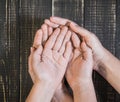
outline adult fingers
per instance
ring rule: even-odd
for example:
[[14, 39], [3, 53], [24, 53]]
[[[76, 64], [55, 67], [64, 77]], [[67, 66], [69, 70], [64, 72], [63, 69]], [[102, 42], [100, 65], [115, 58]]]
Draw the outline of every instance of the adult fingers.
[[38, 48], [39, 44], [40, 46], [42, 42], [42, 39], [43, 33], [41, 29], [39, 29], [36, 33], [34, 39], [33, 46], [36, 48]]
[[50, 25], [48, 28], [48, 34], [49, 36], [53, 33], [53, 29]]
[[31, 52], [31, 53], [28, 59], [28, 69], [29, 67], [28, 71], [30, 75], [33, 82], [34, 84], [35, 78], [35, 77], [32, 65], [32, 56], [33, 50], [32, 46], [30, 50]]
[[83, 59], [86, 60], [91, 59], [92, 61], [92, 49], [88, 47], [84, 41], [81, 43], [81, 50], [83, 55]]
[[74, 47], [76, 48], [80, 48], [80, 38], [77, 36], [78, 35], [73, 32], [72, 33], [72, 42]]
[[50, 17], [50, 21], [56, 24], [60, 25], [64, 25], [69, 22], [70, 22], [70, 27], [73, 31], [77, 33], [81, 36], [84, 36], [92, 34], [92, 33], [82, 27], [79, 26], [74, 22], [70, 20], [64, 18], [58, 17]]
[[92, 33], [82, 27], [81, 27], [78, 25], [74, 23], [70, 23], [70, 28], [75, 32], [81, 36], [83, 37], [86, 36], [90, 36], [91, 33], [92, 35]]
[[42, 39], [44, 43], [48, 38], [48, 26], [45, 24], [44, 23], [41, 27], [43, 34], [43, 39]]
[[58, 28], [56, 29], [55, 30], [51, 36], [50, 36], [45, 45], [45, 48], [51, 49], [51, 47], [52, 49], [58, 36], [60, 32], [60, 29]]
[[64, 18], [58, 17], [53, 17], [55, 16], [51, 17], [50, 16], [50, 21], [56, 24], [60, 25], [64, 25], [69, 22], [73, 22], [72, 21]]
[[66, 43], [66, 46], [64, 54], [64, 58], [68, 61], [69, 61], [71, 53], [72, 53], [72, 46], [70, 41]]
[[54, 28], [56, 28], [60, 25], [54, 23], [47, 19], [43, 22], [46, 24]]
[[79, 49], [75, 49], [73, 53], [73, 56], [72, 61], [73, 63], [75, 59], [76, 60], [77, 57], [81, 57], [82, 59], [82, 55]]
[[39, 45], [37, 49], [36, 49], [32, 55], [33, 59], [33, 63], [36, 65], [38, 65], [38, 62], [39, 64], [41, 60], [41, 56], [43, 49], [42, 45]]
[[66, 43], [70, 40], [71, 35], [71, 32], [72, 31], [68, 30], [66, 35], [65, 36], [63, 43], [60, 49], [59, 50], [60, 53], [63, 54], [65, 50], [65, 47]]
[[64, 26], [65, 27], [62, 27], [61, 31], [57, 38], [57, 39], [53, 48], [53, 50], [58, 51], [59, 51], [60, 47], [61, 47], [66, 34], [68, 30], [68, 27]]
[[41, 56], [42, 52], [43, 49], [41, 45], [39, 45], [37, 49], [34, 49], [32, 46], [31, 49], [31, 54], [30, 54], [28, 63], [29, 65], [29, 72], [32, 79], [33, 83], [35, 82], [35, 76], [34, 72], [38, 66], [41, 60]]

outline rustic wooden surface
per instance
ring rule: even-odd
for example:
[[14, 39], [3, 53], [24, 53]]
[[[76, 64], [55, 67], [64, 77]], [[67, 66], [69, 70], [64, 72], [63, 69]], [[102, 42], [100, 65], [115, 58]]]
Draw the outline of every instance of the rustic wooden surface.
[[[41, 25], [43, 22], [45, 18], [49, 18], [52, 15], [63, 17], [73, 20], [79, 24], [79, 25], [83, 26], [96, 34], [99, 38], [104, 46], [110, 51], [117, 57], [120, 58], [120, 0], [1, 0], [0, 3], [0, 102], [24, 102], [26, 97], [28, 94], [32, 85], [32, 82], [28, 73], [28, 66], [27, 61], [29, 53], [30, 45], [31, 47], [33, 39], [36, 31]], [[120, 96], [102, 77], [95, 72], [94, 72], [93, 76], [98, 102], [120, 102]]]

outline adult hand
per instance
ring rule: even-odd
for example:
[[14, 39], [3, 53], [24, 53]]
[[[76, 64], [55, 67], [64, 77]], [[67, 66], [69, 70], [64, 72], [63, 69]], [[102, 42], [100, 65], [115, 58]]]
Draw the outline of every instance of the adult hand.
[[74, 46], [74, 50], [73, 57], [67, 69], [66, 76], [66, 78], [69, 84], [73, 91], [74, 101], [75, 102], [88, 102], [88, 98], [89, 100], [89, 102], [97, 102], [94, 88], [92, 78], [93, 61], [93, 59], [92, 50], [88, 47], [84, 41], [83, 40], [80, 45], [80, 42], [80, 41], [78, 37], [74, 32], [72, 35], [72, 41]]
[[58, 28], [55, 30], [46, 43], [44, 49], [43, 49], [42, 45], [39, 45], [39, 46], [36, 50], [32, 51], [30, 56], [29, 61], [30, 63], [28, 64], [33, 63], [29, 66], [32, 66], [32, 68], [34, 71], [34, 72], [36, 75], [37, 82], [41, 81], [45, 82], [49, 83], [48, 82], [52, 84], [56, 88], [57, 88], [61, 81], [65, 73], [66, 69], [69, 59], [70, 56], [72, 51], [72, 47], [70, 42], [67, 42], [67, 36], [64, 36], [69, 33], [68, 29], [67, 27], [63, 27], [61, 30]]
[[104, 48], [97, 37], [96, 38], [95, 34], [92, 33], [82, 27], [79, 26], [75, 23], [74, 22], [67, 19], [62, 18], [58, 17], [50, 17], [50, 20], [45, 20], [45, 23], [54, 28], [55, 28], [54, 24], [61, 25], [67, 25], [65, 24], [69, 22], [70, 24], [69, 26], [72, 31], [76, 32], [76, 34], [78, 34], [83, 40], [84, 38], [84, 40], [88, 47], [89, 46], [92, 50], [94, 58], [94, 63], [95, 61], [94, 65], [95, 63], [94, 68], [95, 70], [99, 70], [98, 69], [97, 65], [100, 63], [104, 56], [105, 50], [104, 52]]
[[[43, 102], [47, 102], [51, 100], [56, 90], [60, 84], [65, 73], [68, 62], [72, 51], [72, 47], [70, 42], [69, 41], [71, 34], [67, 27], [62, 27], [60, 30], [59, 28], [57, 29], [53, 32], [52, 28], [48, 30], [49, 27], [47, 25], [43, 24], [41, 29], [37, 31], [34, 41], [33, 46], [31, 49], [31, 53], [29, 59], [29, 72], [34, 83], [34, 84], [28, 97], [26, 101], [27, 102], [31, 102], [35, 101], [37, 102], [41, 101]], [[63, 92], [62, 94], [64, 100], [69, 99], [71, 99], [70, 98], [69, 94], [67, 99]], [[48, 40], [48, 36], [50, 36], [49, 38]], [[61, 92], [60, 94], [57, 95], [61, 95]], [[49, 89], [49, 94], [48, 92]], [[46, 97], [47, 94], [47, 99]], [[44, 45], [43, 43], [44, 41]], [[42, 46], [43, 45], [45, 46]]]
[[[51, 35], [53, 32], [53, 28], [47, 25], [48, 24], [44, 24], [40, 27], [42, 28], [38, 30], [35, 35], [34, 39], [33, 46], [37, 48], [39, 45], [43, 45], [44, 48], [45, 43]], [[72, 98], [69, 93], [66, 89], [66, 86], [64, 85], [64, 81], [61, 81], [60, 85], [58, 86], [56, 90], [54, 95], [53, 100], [57, 100], [61, 99], [61, 102], [72, 101]], [[34, 72], [33, 67], [32, 69], [30, 65], [29, 67], [29, 72], [33, 82], [34, 84], [36, 79], [35, 77], [36, 75]], [[64, 44], [70, 40], [71, 36], [71, 32], [69, 31], [68, 31], [65, 38]], [[62, 49], [63, 51], [63, 46]]]
[[93, 59], [92, 50], [86, 45], [84, 41], [80, 43], [80, 41], [78, 37], [74, 32], [72, 35], [72, 40], [74, 47], [73, 57], [67, 69], [66, 76], [67, 80], [71, 87], [71, 88], [76, 86], [77, 85], [82, 84], [86, 83], [85, 84], [92, 80], [92, 75], [93, 63]]
[[[45, 24], [44, 23], [38, 31], [37, 29], [37, 31], [34, 38], [33, 45], [34, 48], [31, 48], [31, 52], [33, 52], [34, 49], [38, 48], [39, 44], [40, 45], [44, 45], [46, 41], [48, 38], [49, 36], [50, 38], [50, 36], [53, 32], [53, 28]], [[29, 67], [29, 73], [34, 84], [35, 83], [36, 78], [37, 80], [36, 75], [32, 67], [34, 67], [32, 65], [31, 56], [32, 55], [30, 55], [28, 63]], [[45, 46], [43, 46], [43, 47], [44, 47]]]
[[52, 23], [57, 24], [58, 25], [64, 25], [68, 22], [70, 22], [70, 29], [77, 33], [77, 34], [83, 38], [88, 46], [92, 49], [94, 61], [94, 69], [106, 79], [120, 94], [120, 85], [118, 84], [118, 80], [120, 80], [120, 78], [119, 74], [120, 70], [119, 65], [120, 67], [120, 61], [106, 49], [103, 47], [99, 40], [95, 35], [96, 34], [94, 34], [83, 28], [79, 26], [75, 23], [70, 21], [70, 20], [58, 17], [51, 17], [49, 21], [51, 22], [53, 22], [48, 25], [52, 27]]

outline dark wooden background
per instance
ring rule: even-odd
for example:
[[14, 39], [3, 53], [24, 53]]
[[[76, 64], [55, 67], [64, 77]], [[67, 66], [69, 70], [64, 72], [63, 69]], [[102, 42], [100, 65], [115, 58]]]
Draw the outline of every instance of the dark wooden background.
[[[32, 44], [33, 39], [36, 31], [40, 27], [44, 20], [44, 19], [48, 18], [52, 15], [64, 17], [73, 20], [79, 24], [79, 25], [83, 26], [96, 34], [99, 38], [105, 47], [110, 51], [117, 57], [120, 58], [120, 0], [0, 0], [0, 102], [24, 102], [29, 92], [32, 85], [32, 82], [28, 73], [28, 65], [27, 63], [30, 47]], [[93, 76], [96, 92], [98, 98], [98, 102], [120, 102], [120, 96], [103, 78], [96, 73], [95, 74], [95, 71]], [[117, 82], [120, 83], [120, 81]], [[89, 102], [89, 98], [88, 101]]]

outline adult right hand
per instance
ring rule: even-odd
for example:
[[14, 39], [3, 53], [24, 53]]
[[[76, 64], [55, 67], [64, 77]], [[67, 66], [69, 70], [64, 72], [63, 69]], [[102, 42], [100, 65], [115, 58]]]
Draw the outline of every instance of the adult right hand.
[[50, 20], [45, 20], [45, 23], [54, 28], [57, 27], [59, 26], [57, 25], [65, 25], [69, 22], [70, 23], [69, 26], [71, 30], [75, 32], [83, 39], [84, 39], [85, 42], [92, 50], [94, 58], [94, 69], [97, 70], [98, 70], [98, 69], [97, 65], [101, 62], [104, 56], [105, 50], [98, 38], [91, 32], [82, 27], [81, 27], [74, 22], [70, 20], [64, 18], [56, 17], [50, 17]]
[[[49, 25], [49, 26], [53, 27], [53, 24], [62, 25], [66, 25], [66, 23], [70, 22], [70, 26], [69, 24], [70, 29], [77, 33], [77, 34], [83, 38], [88, 46], [92, 49], [94, 62], [94, 69], [108, 81], [120, 94], [120, 84], [117, 82], [120, 80], [120, 76], [119, 74], [120, 70], [119, 65], [120, 67], [120, 60], [118, 59], [113, 55], [106, 49], [103, 47], [99, 40], [95, 35], [95, 34], [92, 33], [82, 27], [79, 26], [75, 23], [67, 19], [62, 18], [58, 17], [50, 17], [49, 23], [47, 21], [44, 23], [48, 23]], [[55, 29], [55, 26], [54, 27]]]

